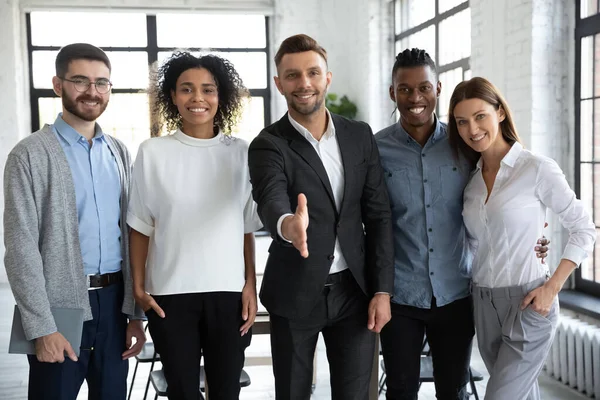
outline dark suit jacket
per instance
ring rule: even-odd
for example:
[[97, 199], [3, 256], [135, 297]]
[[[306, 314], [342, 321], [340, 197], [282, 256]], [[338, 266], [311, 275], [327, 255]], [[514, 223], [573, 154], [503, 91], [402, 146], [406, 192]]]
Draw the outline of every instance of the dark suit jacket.
[[[314, 148], [291, 124], [287, 114], [277, 122], [264, 129], [252, 142], [249, 149], [249, 165], [254, 198], [258, 205], [258, 212], [263, 224], [273, 238], [260, 292], [260, 299], [269, 312], [288, 318], [297, 318], [307, 315], [315, 305], [322, 291], [332, 263], [336, 236], [339, 238], [342, 252], [350, 270], [369, 299], [377, 292], [393, 293], [394, 261], [391, 214], [388, 196], [376, 144], [371, 129], [366, 123], [352, 121], [331, 113], [343, 162], [345, 184], [342, 204], [339, 213], [336, 207], [329, 179], [320, 158]], [[284, 213], [294, 213], [297, 206], [297, 195], [304, 192], [308, 201], [309, 225], [307, 230], [309, 257], [304, 259], [291, 244], [281, 239], [277, 233], [277, 221]]]

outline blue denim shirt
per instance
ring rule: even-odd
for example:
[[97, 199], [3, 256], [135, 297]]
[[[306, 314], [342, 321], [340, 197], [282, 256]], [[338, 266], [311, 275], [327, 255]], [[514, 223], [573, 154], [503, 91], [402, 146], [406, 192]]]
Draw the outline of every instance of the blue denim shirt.
[[439, 307], [470, 295], [470, 275], [471, 257], [462, 216], [463, 202], [463, 192], [470, 175], [470, 166], [465, 159], [456, 160], [449, 144], [445, 124], [436, 120], [436, 129], [423, 148], [397, 123], [380, 131], [375, 137], [377, 142], [391, 202], [394, 234], [395, 258], [395, 278], [393, 302], [425, 309], [430, 309], [433, 295]]
[[61, 112], [52, 127], [65, 153], [71, 171], [75, 189], [77, 210], [79, 225], [79, 237], [84, 266], [84, 273], [88, 275], [121, 271], [122, 254], [120, 240], [121, 236], [120, 223], [120, 197], [121, 193], [120, 180], [117, 163], [100, 127], [96, 124], [96, 132], [91, 146], [86, 139], [63, 120]]

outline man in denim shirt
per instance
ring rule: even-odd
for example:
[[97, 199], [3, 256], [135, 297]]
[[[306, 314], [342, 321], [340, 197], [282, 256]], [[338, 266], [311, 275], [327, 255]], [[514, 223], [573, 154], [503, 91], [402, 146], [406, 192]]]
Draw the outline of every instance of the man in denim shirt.
[[[469, 179], [472, 164], [467, 160], [454, 154], [449, 145], [445, 124], [439, 121], [435, 114], [436, 103], [441, 91], [441, 83], [438, 79], [435, 63], [423, 49], [407, 49], [397, 55], [392, 72], [391, 98], [396, 104], [401, 116], [399, 122], [380, 131], [376, 136], [391, 203], [394, 233], [395, 259], [395, 283], [391, 307], [392, 319], [381, 331], [382, 348], [387, 374], [387, 399], [401, 400], [416, 399], [419, 386], [420, 356], [425, 332], [431, 350], [437, 399], [441, 400], [468, 399], [466, 385], [469, 380], [469, 366], [474, 326], [470, 293], [470, 268], [471, 256], [462, 219], [463, 191]], [[534, 250], [545, 251], [545, 247], [540, 246]]]

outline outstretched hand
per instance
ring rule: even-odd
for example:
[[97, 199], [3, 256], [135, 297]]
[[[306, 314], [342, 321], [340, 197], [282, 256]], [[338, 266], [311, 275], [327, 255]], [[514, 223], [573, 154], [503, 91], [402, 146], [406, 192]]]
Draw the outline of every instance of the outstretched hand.
[[298, 204], [295, 213], [285, 218], [282, 223], [281, 230], [284, 238], [292, 242], [293, 246], [299, 251], [302, 257], [307, 258], [309, 254], [307, 242], [307, 230], [309, 223], [309, 216], [306, 196], [302, 193], [298, 195]]

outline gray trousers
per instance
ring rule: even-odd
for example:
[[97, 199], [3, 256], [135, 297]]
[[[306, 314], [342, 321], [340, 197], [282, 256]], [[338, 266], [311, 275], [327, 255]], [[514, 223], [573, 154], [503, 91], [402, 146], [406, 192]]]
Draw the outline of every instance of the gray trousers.
[[559, 311], [558, 298], [554, 301], [549, 314], [545, 317], [536, 312], [529, 306], [521, 312], [520, 305], [524, 297], [532, 290], [544, 284], [547, 279], [543, 278], [521, 286], [498, 288], [473, 287], [475, 322], [479, 351], [490, 375], [486, 390], [485, 400], [540, 400], [540, 394], [537, 379], [541, 371], [552, 343], [556, 328]]

